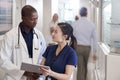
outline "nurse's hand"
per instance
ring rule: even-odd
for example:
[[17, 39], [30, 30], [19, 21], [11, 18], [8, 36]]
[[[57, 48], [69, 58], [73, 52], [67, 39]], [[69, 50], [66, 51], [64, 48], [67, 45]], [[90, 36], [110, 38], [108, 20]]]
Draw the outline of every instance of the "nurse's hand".
[[51, 76], [50, 73], [51, 75], [52, 71], [49, 67], [49, 69], [41, 68], [39, 69], [42, 74], [46, 76], [49, 76], [47, 75]]

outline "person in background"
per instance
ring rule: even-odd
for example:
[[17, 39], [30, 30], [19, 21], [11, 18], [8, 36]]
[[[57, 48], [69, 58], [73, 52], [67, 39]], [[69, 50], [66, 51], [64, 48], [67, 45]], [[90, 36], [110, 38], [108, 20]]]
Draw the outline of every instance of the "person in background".
[[55, 27], [57, 26], [58, 22], [58, 14], [56, 12], [53, 16], [52, 20], [49, 24], [50, 32], [51, 35], [52, 33], [53, 32]]
[[3, 40], [1, 44], [0, 55], [0, 69], [1, 67], [3, 71], [4, 70], [5, 73], [4, 80], [35, 80], [39, 78], [39, 74], [38, 74], [31, 72], [24, 71], [20, 70], [21, 64], [23, 62], [25, 63], [36, 64], [40, 63], [42, 58], [42, 54], [43, 54], [46, 48], [46, 44], [42, 33], [38, 30], [35, 27], [37, 23], [38, 18], [38, 14], [35, 8], [29, 5], [25, 5], [21, 10], [22, 22], [20, 22], [19, 26], [15, 27], [11, 30], [5, 34]]
[[49, 38], [50, 42], [49, 40], [48, 45], [53, 44], [55, 43], [52, 41], [52, 36], [51, 35], [54, 30], [55, 26], [56, 27], [58, 23], [58, 15], [59, 14], [55, 13], [52, 18], [52, 19], [49, 24]]
[[96, 32], [95, 25], [89, 21], [87, 19], [87, 13], [88, 15], [87, 9], [86, 7], [82, 7], [80, 10], [79, 15], [80, 13], [81, 18], [77, 21], [76, 21], [73, 23], [72, 24], [74, 30], [73, 33], [75, 36], [77, 40], [77, 48], [76, 52], [78, 56], [78, 67], [77, 76], [77, 80], [86, 80], [87, 74], [87, 66], [88, 60], [90, 53], [92, 45], [93, 47], [93, 60], [96, 60], [96, 56], [95, 54], [97, 51], [97, 41]]
[[75, 21], [79, 20], [79, 16], [76, 15], [75, 17]]
[[[51, 68], [49, 69], [48, 70], [43, 68], [39, 70], [43, 73], [43, 74], [47, 76], [46, 79], [47, 80], [69, 80], [71, 76], [74, 71], [75, 68], [77, 64], [77, 55], [74, 49], [76, 48], [76, 39], [73, 35], [73, 28], [67, 23], [58, 23], [58, 25], [52, 34], [52, 37], [53, 41], [57, 42], [59, 44], [53, 45], [48, 46], [44, 54], [43, 53], [43, 58], [41, 64], [42, 65], [48, 66]], [[69, 40], [71, 37], [71, 41], [69, 45], [68, 44], [66, 40]]]

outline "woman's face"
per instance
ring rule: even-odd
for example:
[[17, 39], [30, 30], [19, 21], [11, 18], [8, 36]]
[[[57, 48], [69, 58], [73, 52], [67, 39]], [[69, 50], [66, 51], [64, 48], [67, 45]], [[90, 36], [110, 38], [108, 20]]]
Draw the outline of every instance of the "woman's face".
[[58, 15], [56, 13], [53, 17], [53, 21], [55, 22], [58, 21]]
[[60, 27], [58, 26], [57, 26], [52, 34], [52, 37], [53, 41], [58, 42], [58, 43], [62, 42], [66, 40], [66, 36], [64, 35], [63, 34]]

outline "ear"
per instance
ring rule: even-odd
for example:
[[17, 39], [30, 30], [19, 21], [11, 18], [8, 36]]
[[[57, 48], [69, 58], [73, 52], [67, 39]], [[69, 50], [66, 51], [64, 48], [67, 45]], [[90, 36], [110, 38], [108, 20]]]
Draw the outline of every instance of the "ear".
[[68, 35], [64, 35], [65, 41], [67, 39]]
[[21, 17], [23, 21], [24, 19], [23, 15], [22, 17]]

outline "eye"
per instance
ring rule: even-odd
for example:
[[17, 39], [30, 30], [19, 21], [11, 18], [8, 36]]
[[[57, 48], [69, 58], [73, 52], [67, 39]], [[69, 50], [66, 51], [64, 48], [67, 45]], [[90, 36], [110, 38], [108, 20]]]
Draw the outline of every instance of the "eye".
[[54, 30], [54, 33], [57, 33], [57, 30]]

